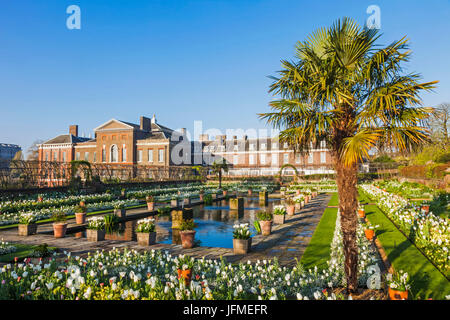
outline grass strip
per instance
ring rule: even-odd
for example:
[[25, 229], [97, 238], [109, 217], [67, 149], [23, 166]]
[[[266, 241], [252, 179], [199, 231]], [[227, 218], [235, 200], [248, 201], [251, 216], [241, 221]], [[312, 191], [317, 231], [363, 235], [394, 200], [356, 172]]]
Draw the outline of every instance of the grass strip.
[[[330, 248], [334, 232], [338, 209], [336, 208], [326, 208], [322, 216], [320, 221], [315, 230], [309, 244], [301, 258], [300, 262], [306, 269], [313, 268], [316, 266], [320, 269], [328, 268], [327, 262], [330, 258]], [[336, 201], [337, 197], [337, 193], [334, 193], [328, 204], [330, 206], [332, 201]]]
[[[31, 245], [15, 243], [8, 243], [13, 246], [16, 247], [16, 251], [8, 254], [0, 255], [0, 262], [7, 263], [14, 262], [15, 257], [16, 257], [20, 260], [25, 258], [30, 257], [33, 252], [38, 246], [36, 245]], [[49, 250], [53, 249], [54, 251], [57, 248], [53, 247], [48, 247]]]

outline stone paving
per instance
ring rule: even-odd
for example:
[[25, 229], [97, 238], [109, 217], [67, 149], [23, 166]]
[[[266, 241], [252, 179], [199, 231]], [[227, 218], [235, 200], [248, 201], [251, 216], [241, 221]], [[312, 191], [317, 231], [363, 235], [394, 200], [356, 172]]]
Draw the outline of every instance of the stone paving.
[[[314, 231], [329, 201], [331, 196], [326, 194], [320, 194], [293, 216], [286, 216], [285, 225], [273, 225], [272, 234], [268, 236], [257, 235], [252, 238], [252, 250], [246, 255], [234, 255], [233, 249], [212, 247], [195, 247], [191, 249], [183, 249], [180, 245], [159, 243], [147, 247], [139, 246], [136, 241], [113, 240], [106, 240], [98, 242], [90, 242], [85, 238], [77, 238], [73, 236], [68, 236], [58, 239], [54, 238], [51, 232], [51, 224], [38, 227], [38, 234], [26, 237], [17, 236], [17, 228], [0, 231], [0, 239], [9, 242], [36, 245], [44, 243], [72, 253], [72, 255], [85, 255], [89, 252], [100, 250], [109, 250], [113, 248], [126, 248], [138, 250], [169, 250], [173, 255], [186, 254], [196, 258], [215, 259], [222, 257], [228, 262], [233, 263], [252, 261], [277, 258], [280, 264], [286, 266], [296, 266], [295, 258], [299, 260], [308, 245]], [[146, 209], [135, 209], [132, 215], [151, 215]]]

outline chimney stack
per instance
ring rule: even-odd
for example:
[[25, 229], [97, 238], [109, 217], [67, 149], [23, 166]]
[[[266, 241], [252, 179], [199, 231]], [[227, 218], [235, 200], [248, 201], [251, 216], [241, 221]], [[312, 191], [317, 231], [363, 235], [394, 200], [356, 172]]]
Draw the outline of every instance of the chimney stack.
[[141, 116], [140, 119], [140, 129], [147, 132], [151, 131], [151, 119], [147, 118], [148, 117]]
[[69, 134], [74, 135], [72, 136], [78, 137], [78, 125], [70, 125], [69, 128]]

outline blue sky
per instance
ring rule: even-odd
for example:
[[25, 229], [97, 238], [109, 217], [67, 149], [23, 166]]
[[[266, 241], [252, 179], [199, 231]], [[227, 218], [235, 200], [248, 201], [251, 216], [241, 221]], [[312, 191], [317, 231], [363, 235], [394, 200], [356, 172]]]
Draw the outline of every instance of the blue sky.
[[[426, 106], [434, 106], [445, 101], [450, 102], [450, 64], [448, 60], [450, 49], [450, 2], [446, 0], [416, 1], [301, 1], [275, 0], [255, 1], [213, 1], [67, 0], [1, 0], [0, 8], [0, 142], [19, 144], [25, 151], [35, 139], [48, 139], [67, 132], [69, 124], [79, 124], [81, 133], [92, 134], [92, 129], [112, 118], [138, 123], [140, 115], [151, 116], [155, 113], [159, 122], [172, 128], [185, 127], [192, 132], [194, 120], [203, 120], [203, 129], [266, 128], [266, 124], [257, 118], [256, 113], [269, 110], [268, 103], [272, 98], [266, 90], [272, 81], [266, 77], [280, 69], [280, 59], [291, 59], [294, 54], [294, 45], [318, 27], [327, 26], [340, 17], [349, 16], [363, 24], [368, 16], [366, 10], [369, 5], [378, 5], [381, 10], [381, 44], [387, 44], [405, 35], [410, 39], [413, 55], [407, 71], [421, 72], [425, 81], [440, 80], [439, 87], [432, 93], [422, 95]], [[81, 30], [69, 30], [66, 26], [66, 7], [74, 4], [81, 8]]]

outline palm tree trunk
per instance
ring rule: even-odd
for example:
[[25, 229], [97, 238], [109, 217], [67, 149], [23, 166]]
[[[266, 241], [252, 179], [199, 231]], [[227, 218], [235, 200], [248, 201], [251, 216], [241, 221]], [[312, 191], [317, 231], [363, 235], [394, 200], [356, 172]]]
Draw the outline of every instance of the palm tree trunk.
[[355, 164], [348, 166], [338, 160], [335, 163], [339, 201], [339, 205], [341, 228], [343, 239], [343, 245], [345, 260], [344, 268], [346, 276], [348, 293], [352, 293], [356, 292], [358, 281], [357, 275], [358, 255], [358, 251], [356, 238], [357, 218], [356, 212], [358, 207], [357, 192], [357, 165]]

